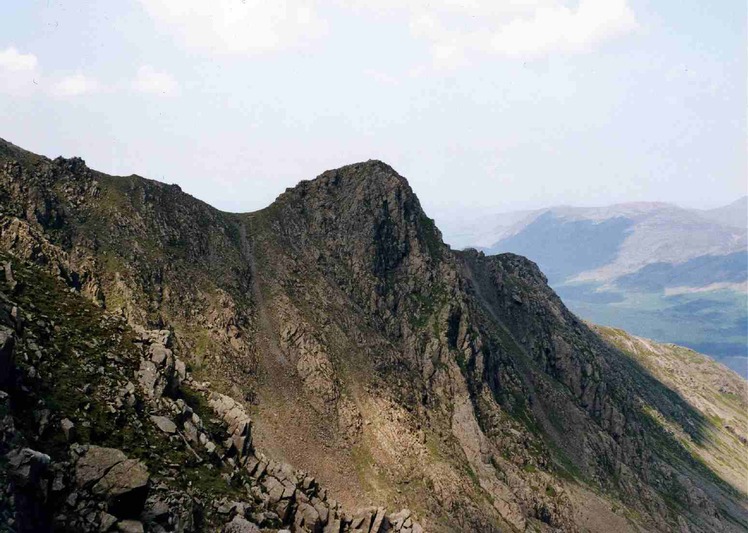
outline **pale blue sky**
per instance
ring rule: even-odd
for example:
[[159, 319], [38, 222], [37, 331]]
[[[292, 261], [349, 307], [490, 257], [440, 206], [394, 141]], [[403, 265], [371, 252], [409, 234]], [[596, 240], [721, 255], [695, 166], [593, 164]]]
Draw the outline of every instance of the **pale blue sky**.
[[113, 174], [137, 174], [179, 185], [186, 191], [222, 209], [247, 212], [267, 205], [286, 187], [340, 165], [370, 158], [383, 159], [408, 178], [430, 215], [458, 208], [517, 210], [556, 204], [594, 205], [643, 200], [672, 201], [686, 206], [709, 207], [725, 204], [746, 193], [746, 5], [744, 1], [542, 0], [479, 1], [355, 0], [260, 2], [253, 0], [133, 0], [110, 2], [5, 0], [0, 19], [0, 137], [47, 156], [81, 155], [91, 167]]

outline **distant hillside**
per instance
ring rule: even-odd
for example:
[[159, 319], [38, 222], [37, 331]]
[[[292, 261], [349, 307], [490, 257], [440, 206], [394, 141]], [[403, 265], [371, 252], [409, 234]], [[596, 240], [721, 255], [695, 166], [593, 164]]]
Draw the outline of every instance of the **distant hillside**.
[[746, 287], [748, 276], [748, 196], [723, 207], [709, 210], [687, 209], [665, 203], [634, 203], [595, 208], [560, 207], [480, 217], [474, 224], [444, 224], [446, 241], [457, 247], [475, 247], [490, 253], [513, 252], [533, 259], [547, 275], [551, 284], [573, 310], [589, 320], [625, 328], [635, 333], [668, 342], [676, 342], [707, 353], [729, 365], [744, 375], [748, 374], [748, 323]]

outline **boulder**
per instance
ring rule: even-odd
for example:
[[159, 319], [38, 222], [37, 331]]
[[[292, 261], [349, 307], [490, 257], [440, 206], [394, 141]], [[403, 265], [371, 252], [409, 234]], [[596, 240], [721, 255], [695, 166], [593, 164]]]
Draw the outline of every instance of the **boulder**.
[[108, 504], [108, 510], [117, 516], [124, 517], [138, 516], [143, 507], [148, 492], [149, 473], [144, 464], [134, 459], [128, 459], [113, 466], [93, 487], [92, 492], [104, 498]]
[[78, 488], [87, 488], [91, 486], [104, 476], [113, 466], [127, 459], [126, 455], [120, 450], [112, 448], [107, 448], [95, 446], [82, 447], [83, 453], [77, 461], [75, 468], [75, 477]]
[[25, 448], [18, 450], [13, 450], [7, 455], [8, 467], [12, 479], [15, 485], [22, 488], [34, 487], [38, 485], [46, 472], [50, 463], [50, 457], [47, 455], [29, 448]]
[[76, 483], [79, 488], [86, 489], [91, 488], [93, 493], [106, 501], [108, 511], [118, 517], [133, 517], [138, 515], [142, 509], [148, 491], [149, 473], [144, 464], [134, 459], [129, 459], [121, 450], [94, 446], [73, 446], [73, 450], [79, 454], [75, 467], [75, 473]]
[[161, 416], [151, 415], [151, 419], [158, 428], [162, 431], [168, 434], [172, 434], [176, 433], [177, 429], [176, 424], [167, 417]]

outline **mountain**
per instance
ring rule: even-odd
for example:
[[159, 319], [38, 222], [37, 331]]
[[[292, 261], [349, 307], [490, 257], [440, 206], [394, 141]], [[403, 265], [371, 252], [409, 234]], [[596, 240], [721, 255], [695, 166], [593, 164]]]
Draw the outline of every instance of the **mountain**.
[[455, 224], [448, 229], [446, 240], [464, 247], [475, 247], [490, 253], [511, 252], [523, 255], [538, 263], [554, 288], [575, 313], [591, 321], [623, 328], [644, 336], [685, 345], [712, 355], [744, 375], [748, 375], [748, 196], [725, 207], [711, 210], [686, 209], [667, 203], [636, 203], [597, 208], [558, 207], [529, 212], [484, 216], [472, 226]]
[[222, 213], [171, 186], [135, 176], [113, 177], [89, 169], [80, 158], [49, 160], [0, 141], [0, 371], [1, 518], [17, 531], [216, 531], [402, 531], [743, 531], [748, 526], [745, 409], [748, 404], [744, 379], [692, 352], [636, 339], [634, 347], [575, 318], [534, 263], [517, 255], [450, 250], [406, 181], [385, 163], [370, 161], [332, 170], [283, 192], [267, 209], [245, 214]]

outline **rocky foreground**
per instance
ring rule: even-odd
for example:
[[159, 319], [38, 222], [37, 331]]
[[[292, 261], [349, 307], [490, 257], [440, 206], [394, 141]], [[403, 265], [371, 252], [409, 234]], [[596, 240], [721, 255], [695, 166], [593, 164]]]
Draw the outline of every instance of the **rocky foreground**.
[[381, 162], [362, 163], [331, 171], [285, 192], [269, 208], [250, 214], [224, 214], [172, 187], [135, 176], [111, 177], [88, 169], [80, 158], [47, 160], [0, 140], [0, 444], [2, 487], [0, 519], [8, 531], [362, 531], [367, 533], [437, 531], [744, 531], [748, 526], [746, 383], [723, 367], [708, 367], [712, 380], [700, 378], [706, 364], [676, 350], [669, 351], [583, 324], [565, 308], [534, 264], [521, 257], [449, 250], [403, 177]]

